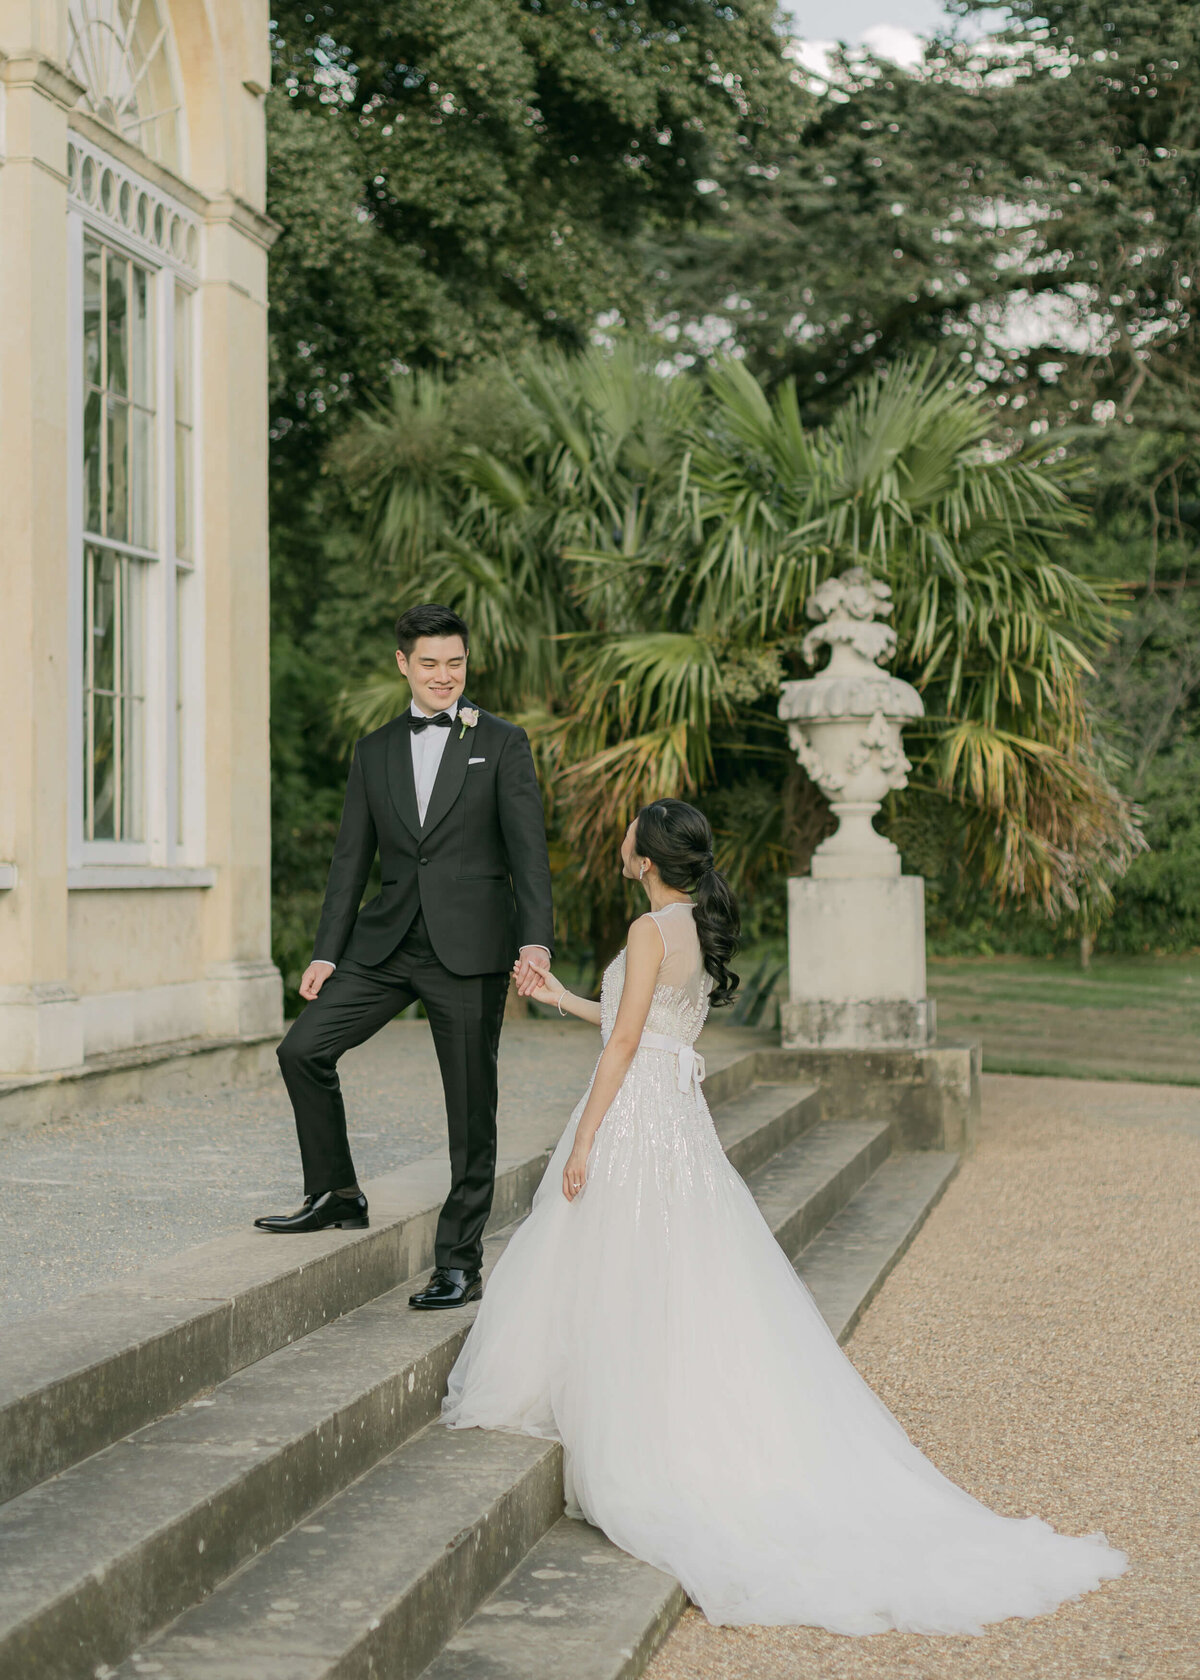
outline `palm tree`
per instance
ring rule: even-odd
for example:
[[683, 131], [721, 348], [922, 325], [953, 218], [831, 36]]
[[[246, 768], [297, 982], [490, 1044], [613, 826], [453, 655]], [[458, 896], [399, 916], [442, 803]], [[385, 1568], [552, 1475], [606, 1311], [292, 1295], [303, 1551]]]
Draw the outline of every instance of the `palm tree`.
[[[1096, 917], [1141, 840], [1129, 808], [1112, 788], [1092, 744], [1082, 682], [1110, 633], [1112, 602], [1055, 557], [1063, 533], [1084, 518], [1061, 449], [1003, 450], [992, 441], [987, 406], [931, 361], [901, 363], [859, 385], [827, 426], [806, 428], [793, 384], [769, 397], [740, 362], [719, 363], [704, 379], [663, 376], [652, 349], [630, 344], [573, 357], [544, 351], [454, 384], [431, 374], [397, 379], [389, 406], [363, 418], [343, 442], [336, 465], [366, 498], [371, 547], [394, 577], [399, 603], [436, 597], [465, 611], [490, 701], [522, 717], [539, 752], [563, 867], [567, 916], [603, 950], [620, 924], [621, 903], [610, 884], [613, 837], [636, 808], [657, 795], [694, 796], [713, 811], [726, 864], [740, 883], [803, 866], [828, 817], [823, 801], [790, 756], [774, 709], [780, 679], [797, 672], [806, 598], [825, 577], [857, 564], [890, 582], [896, 603], [897, 669], [923, 692], [928, 715], [910, 739], [916, 793], [952, 814], [976, 870], [1000, 898], [1036, 903], [1048, 916]], [[404, 699], [391, 678], [346, 698], [346, 717], [360, 728], [384, 721]]]

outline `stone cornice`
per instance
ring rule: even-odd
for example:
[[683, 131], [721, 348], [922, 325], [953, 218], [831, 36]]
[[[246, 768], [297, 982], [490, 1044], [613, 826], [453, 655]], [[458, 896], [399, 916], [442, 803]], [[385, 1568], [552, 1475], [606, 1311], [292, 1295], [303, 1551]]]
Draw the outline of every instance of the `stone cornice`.
[[205, 219], [209, 225], [222, 224], [231, 226], [268, 252], [283, 231], [282, 225], [235, 194], [229, 193], [206, 202]]
[[70, 111], [84, 94], [84, 88], [57, 63], [40, 53], [31, 51], [25, 54], [6, 58], [0, 53], [0, 81], [11, 87], [36, 87], [66, 111]]

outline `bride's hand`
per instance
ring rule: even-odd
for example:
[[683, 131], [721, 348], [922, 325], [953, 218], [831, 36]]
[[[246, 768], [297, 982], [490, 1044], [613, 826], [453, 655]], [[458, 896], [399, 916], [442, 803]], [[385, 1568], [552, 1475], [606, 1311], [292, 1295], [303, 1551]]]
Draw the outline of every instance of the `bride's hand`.
[[570, 1203], [581, 1193], [586, 1184], [588, 1159], [590, 1152], [590, 1144], [586, 1147], [577, 1142], [574, 1146], [564, 1169], [563, 1180], [563, 1194]]
[[[536, 1001], [555, 1006], [566, 993], [566, 989], [552, 973], [548, 966], [532, 959], [526, 959], [526, 964], [539, 978], [537, 989], [526, 992], [527, 996]], [[522, 963], [518, 962], [514, 967], [513, 973], [515, 977]]]

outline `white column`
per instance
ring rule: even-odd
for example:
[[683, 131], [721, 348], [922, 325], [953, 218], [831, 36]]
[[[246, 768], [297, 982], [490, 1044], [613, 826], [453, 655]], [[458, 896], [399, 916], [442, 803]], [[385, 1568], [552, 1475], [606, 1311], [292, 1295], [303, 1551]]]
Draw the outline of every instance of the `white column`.
[[0, 892], [0, 1073], [33, 1073], [72, 1067], [83, 1059], [82, 1023], [68, 975], [67, 878], [68, 663], [80, 651], [71, 645], [68, 620], [70, 554], [67, 521], [69, 386], [68, 378], [67, 113], [81, 89], [47, 59], [33, 51], [0, 59], [2, 115], [0, 169], [0, 494], [4, 608], [0, 616], [0, 755], [0, 860], [15, 867], [15, 884]]

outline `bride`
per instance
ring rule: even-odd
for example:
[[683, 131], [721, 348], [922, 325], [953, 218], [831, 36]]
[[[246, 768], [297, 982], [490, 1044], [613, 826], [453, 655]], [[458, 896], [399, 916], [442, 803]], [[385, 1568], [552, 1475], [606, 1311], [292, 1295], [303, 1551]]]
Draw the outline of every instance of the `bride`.
[[588, 1092], [570, 1119], [525, 1221], [508, 1242], [449, 1382], [443, 1417], [450, 1426], [512, 1429], [563, 1441], [568, 1510], [600, 1527], [619, 1547], [676, 1577], [712, 1623], [810, 1624], [854, 1636], [893, 1629], [932, 1634], [971, 1634], [1004, 1617], [1035, 1617], [1125, 1571], [1127, 1559], [1101, 1536], [1064, 1537], [1039, 1519], [998, 1516], [950, 1482], [919, 1452], [844, 1356], [720, 1145], [699, 1085], [704, 1066], [692, 1048], [710, 1006], [729, 1003], [738, 981], [727, 965], [736, 948], [739, 912], [713, 861], [711, 829], [702, 814], [680, 801], [660, 799], [639, 813], [620, 847], [624, 875], [641, 882], [651, 904], [604, 975], [600, 1004], [571, 996], [547, 969], [535, 997], [599, 1026], [605, 1044]]

